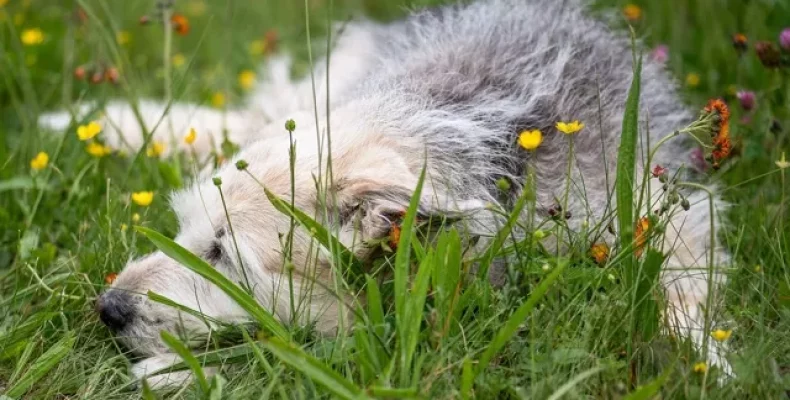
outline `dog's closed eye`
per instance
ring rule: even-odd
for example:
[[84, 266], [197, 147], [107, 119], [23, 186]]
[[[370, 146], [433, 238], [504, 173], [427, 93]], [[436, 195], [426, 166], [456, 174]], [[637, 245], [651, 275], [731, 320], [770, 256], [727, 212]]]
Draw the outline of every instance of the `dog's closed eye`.
[[221, 244], [218, 242], [213, 242], [210, 247], [208, 251], [204, 254], [207, 261], [213, 265], [219, 262], [223, 257], [223, 250]]

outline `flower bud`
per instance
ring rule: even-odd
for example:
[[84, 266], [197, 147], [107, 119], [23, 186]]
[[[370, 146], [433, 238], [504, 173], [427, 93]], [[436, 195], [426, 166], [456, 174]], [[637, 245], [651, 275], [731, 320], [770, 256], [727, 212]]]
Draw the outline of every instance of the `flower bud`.
[[249, 164], [245, 160], [241, 159], [242, 160], [238, 160], [235, 164], [237, 169], [240, 170], [246, 170]]
[[221, 186], [222, 184], [222, 179], [219, 177], [214, 177], [213, 176], [212, 181], [215, 186]]
[[750, 111], [755, 107], [756, 99], [755, 93], [751, 91], [737, 91], [736, 96], [739, 101], [742, 108], [746, 111]]
[[790, 51], [790, 28], [786, 28], [780, 33], [779, 37], [779, 41], [780, 47], [786, 51]]
[[292, 119], [290, 119], [285, 122], [285, 128], [288, 132], [292, 132], [296, 129], [296, 125], [294, 120]]

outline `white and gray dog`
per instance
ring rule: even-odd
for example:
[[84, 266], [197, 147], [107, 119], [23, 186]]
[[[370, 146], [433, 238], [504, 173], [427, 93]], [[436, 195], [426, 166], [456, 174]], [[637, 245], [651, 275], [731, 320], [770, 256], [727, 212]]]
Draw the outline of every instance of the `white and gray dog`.
[[[282, 124], [289, 118], [296, 119], [295, 205], [329, 223], [342, 241], [365, 260], [374, 253], [365, 243], [388, 236], [392, 217], [405, 210], [425, 165], [427, 177], [420, 207], [425, 214], [465, 214], [474, 229], [494, 232], [497, 225], [489, 209], [491, 203], [507, 208], [521, 193], [528, 167], [536, 172], [538, 220], [544, 221], [566, 190], [570, 140], [553, 127], [557, 121], [580, 120], [588, 126], [574, 137], [575, 158], [567, 209], [569, 228], [578, 231], [611, 217], [610, 201], [625, 102], [633, 71], [630, 41], [591, 17], [577, 1], [545, 0], [482, 0], [469, 5], [457, 5], [417, 12], [402, 21], [384, 25], [365, 22], [344, 25], [331, 52], [328, 77], [324, 61], [314, 71], [315, 80], [290, 81], [288, 58], [274, 58], [264, 69], [267, 79], [260, 83], [244, 109], [221, 112], [187, 104], [175, 104], [154, 135], [160, 141], [195, 128], [199, 136], [193, 148], [207, 154], [226, 128], [232, 141], [243, 144], [238, 158], [248, 161], [247, 171], [238, 171], [232, 161], [171, 198], [181, 227], [175, 241], [206, 260], [231, 279], [242, 282], [241, 262], [258, 301], [283, 322], [313, 323], [319, 332], [333, 334], [350, 321], [342, 297], [325, 290], [332, 286], [331, 255], [312, 251], [309, 233], [296, 229], [293, 247], [298, 316], [292, 316], [281, 238], [289, 230], [290, 220], [272, 207], [258, 182], [283, 198], [290, 198], [289, 137]], [[204, 321], [147, 299], [146, 292], [153, 291], [217, 319], [230, 322], [246, 321], [248, 315], [222, 291], [158, 251], [128, 263], [110, 289], [97, 302], [101, 318], [131, 350], [148, 358], [134, 366], [134, 373], [141, 377], [176, 360], [159, 339], [159, 331], [207, 332]], [[706, 193], [689, 191], [690, 211], [674, 213], [659, 246], [670, 253], [661, 277], [669, 304], [666, 314], [669, 326], [701, 346], [705, 339], [703, 311], [710, 283], [721, 284], [722, 274], [708, 276], [711, 216]], [[647, 60], [643, 67], [641, 142], [653, 142], [694, 120], [662, 66]], [[103, 119], [106, 140], [115, 147], [129, 146], [136, 151], [143, 144], [141, 130], [128, 105], [117, 103], [107, 106]], [[692, 154], [681, 138], [671, 140], [657, 154], [655, 163], [679, 172]], [[544, 141], [534, 152], [517, 146], [519, 131], [541, 129]], [[163, 104], [144, 102], [140, 105], [145, 123], [151, 128], [166, 110]], [[315, 178], [325, 182], [338, 206], [325, 216]], [[58, 126], [69, 120], [63, 113], [42, 116], [42, 125]], [[729, 369], [715, 345], [703, 350], [712, 362]], [[714, 265], [729, 263], [728, 253], [716, 246]], [[211, 176], [221, 177], [227, 215]], [[511, 184], [505, 200], [496, 183], [503, 178]], [[326, 139], [331, 136], [332, 174], [327, 174], [326, 160], [330, 154]], [[613, 246], [616, 237], [608, 232], [607, 242]], [[162, 379], [185, 378], [172, 374]], [[324, 284], [306, 284], [314, 279]]]

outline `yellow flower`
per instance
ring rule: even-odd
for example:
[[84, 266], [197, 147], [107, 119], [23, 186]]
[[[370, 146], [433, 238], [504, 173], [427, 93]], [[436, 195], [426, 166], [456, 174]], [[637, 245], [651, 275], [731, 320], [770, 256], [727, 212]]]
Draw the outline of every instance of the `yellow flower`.
[[693, 370], [694, 372], [703, 374], [707, 372], [708, 368], [707, 364], [704, 362], [699, 362], [695, 364], [694, 363]]
[[686, 82], [687, 86], [691, 87], [695, 87], [699, 85], [700, 83], [700, 77], [698, 74], [694, 73], [688, 73], [686, 77]]
[[148, 157], [157, 157], [161, 155], [165, 150], [166, 147], [164, 143], [158, 141], [154, 141], [149, 147], [146, 152], [146, 153]]
[[132, 222], [135, 223], [139, 222], [141, 218], [139, 214], [140, 213], [134, 213], [131, 218]]
[[44, 42], [44, 36], [42, 31], [38, 28], [30, 28], [32, 29], [27, 29], [23, 31], [20, 38], [23, 44], [29, 46], [38, 45]]
[[86, 146], [86, 150], [92, 157], [100, 158], [111, 154], [112, 150], [109, 146], [106, 146], [96, 142], [91, 142]]
[[573, 134], [578, 132], [583, 129], [585, 125], [577, 120], [570, 122], [557, 122], [556, 127], [558, 130], [566, 134]]
[[266, 42], [262, 40], [253, 40], [248, 46], [248, 51], [251, 56], [259, 56], [263, 54], [265, 52], [266, 48]]
[[123, 31], [118, 31], [116, 34], [116, 40], [117, 44], [122, 46], [130, 43], [131, 41], [131, 34], [127, 31], [125, 31], [121, 30]]
[[128, 229], [128, 225], [124, 223], [123, 222], [120, 226], [120, 230], [122, 231], [126, 231]]
[[136, 192], [131, 194], [131, 198], [134, 203], [140, 206], [144, 207], [148, 206], [152, 203], [154, 195], [153, 191], [143, 191], [141, 192]]
[[2, 7], [6, 5], [8, 1], [9, 0], [0, 0], [0, 7]]
[[754, 268], [754, 270], [756, 273], [760, 273], [762, 270], [761, 265], [756, 265]]
[[44, 169], [48, 165], [49, 159], [49, 155], [45, 152], [40, 152], [31, 160], [30, 164], [31, 168], [36, 171]]
[[221, 108], [225, 105], [226, 99], [224, 94], [220, 92], [217, 92], [212, 95], [211, 100], [212, 105], [217, 108]]
[[781, 159], [776, 161], [775, 164], [781, 169], [785, 169], [789, 167], [790, 167], [790, 161], [787, 161], [785, 153], [786, 152], [782, 152], [782, 154]]
[[178, 68], [185, 64], [186, 60], [185, 56], [180, 53], [178, 53], [173, 55], [171, 60], [174, 67]]
[[184, 137], [184, 142], [189, 145], [193, 144], [195, 142], [196, 138], [196, 131], [194, 128], [190, 128], [190, 130], [188, 134]]
[[102, 129], [101, 125], [97, 121], [93, 121], [86, 125], [82, 125], [77, 128], [77, 133], [79, 140], [84, 141], [91, 139], [98, 135]]
[[253, 71], [249, 70], [245, 70], [238, 74], [238, 81], [239, 85], [242, 89], [247, 90], [251, 89], [255, 83], [256, 75]]
[[640, 19], [642, 15], [642, 10], [639, 6], [632, 4], [627, 4], [623, 9], [623, 14], [627, 20], [632, 22], [636, 21]]
[[526, 130], [521, 132], [518, 139], [518, 144], [527, 150], [533, 150], [540, 146], [542, 142], [542, 131], [535, 129], [537, 130]]
[[713, 339], [719, 342], [722, 342], [727, 340], [731, 337], [732, 333], [732, 330], [727, 330], [717, 329], [712, 332], [711, 335]]

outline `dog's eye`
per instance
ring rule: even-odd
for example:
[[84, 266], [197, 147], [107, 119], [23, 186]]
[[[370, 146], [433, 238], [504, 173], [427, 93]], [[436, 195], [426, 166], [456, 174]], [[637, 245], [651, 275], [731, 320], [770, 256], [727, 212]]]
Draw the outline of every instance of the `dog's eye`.
[[206, 253], [205, 257], [209, 262], [213, 264], [219, 262], [223, 256], [223, 250], [219, 242], [214, 242]]

